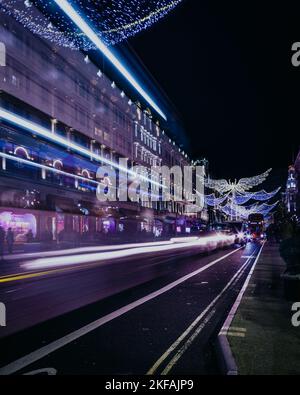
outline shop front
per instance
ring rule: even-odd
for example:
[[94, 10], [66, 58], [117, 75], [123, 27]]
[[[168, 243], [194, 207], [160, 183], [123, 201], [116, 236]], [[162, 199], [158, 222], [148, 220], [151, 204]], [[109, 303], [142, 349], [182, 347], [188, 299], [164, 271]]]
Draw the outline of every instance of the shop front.
[[36, 215], [30, 212], [16, 209], [0, 209], [0, 224], [6, 233], [9, 228], [13, 231], [15, 238], [15, 243], [21, 243], [25, 242], [30, 234], [34, 239], [37, 235], [38, 225], [38, 220]]

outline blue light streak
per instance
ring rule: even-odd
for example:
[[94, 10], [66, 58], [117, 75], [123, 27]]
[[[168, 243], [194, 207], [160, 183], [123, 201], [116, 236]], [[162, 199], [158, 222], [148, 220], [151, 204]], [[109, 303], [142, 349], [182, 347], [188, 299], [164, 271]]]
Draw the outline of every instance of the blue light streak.
[[2, 119], [8, 122], [18, 126], [32, 133], [34, 133], [47, 139], [55, 143], [71, 149], [87, 157], [91, 157], [99, 162], [102, 162], [134, 177], [135, 178], [137, 177], [148, 182], [152, 185], [156, 185], [160, 187], [165, 187], [159, 183], [154, 181], [149, 178], [139, 174], [137, 174], [129, 169], [119, 165], [102, 156], [96, 154], [87, 149], [64, 138], [56, 134], [51, 132], [43, 127], [16, 114], [10, 112], [0, 107], [0, 121], [2, 117]]
[[167, 118], [163, 112], [148, 94], [136, 80], [120, 61], [104, 43], [97, 34], [84, 20], [76, 11], [68, 1], [64, 0], [54, 0], [58, 6], [88, 38], [89, 38], [102, 53], [115, 67], [121, 74], [135, 89], [151, 106], [166, 122]]

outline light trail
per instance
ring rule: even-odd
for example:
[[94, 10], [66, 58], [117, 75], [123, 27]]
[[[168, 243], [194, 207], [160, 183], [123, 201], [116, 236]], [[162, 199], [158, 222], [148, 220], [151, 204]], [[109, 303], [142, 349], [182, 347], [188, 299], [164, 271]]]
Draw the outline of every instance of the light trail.
[[218, 234], [212, 236], [202, 237], [197, 240], [183, 243], [176, 243], [168, 245], [163, 245], [144, 247], [140, 247], [118, 251], [110, 251], [98, 253], [84, 254], [78, 255], [58, 256], [51, 258], [42, 258], [28, 261], [21, 265], [21, 267], [27, 270], [54, 268], [62, 266], [73, 266], [93, 262], [102, 262], [107, 260], [111, 260], [123, 258], [152, 253], [156, 253], [179, 250], [186, 248], [197, 248], [202, 249], [226, 245], [233, 244], [235, 236], [231, 236]]
[[24, 253], [9, 255], [5, 255], [5, 260], [28, 259], [32, 258], [61, 256], [66, 255], [86, 253], [100, 252], [109, 251], [119, 250], [140, 247], [157, 246], [171, 244], [171, 241], [161, 241], [159, 242], [135, 243], [106, 246], [97, 246], [81, 247], [66, 249], [52, 251], [38, 252], [28, 253]]
[[100, 185], [100, 182], [77, 175], [60, 170], [53, 167], [48, 166], [33, 162], [27, 159], [25, 159], [11, 155], [1, 152], [0, 153], [0, 157], [16, 162], [25, 164], [29, 166], [35, 167], [41, 169], [69, 177], [80, 180], [96, 184], [96, 185]]
[[203, 272], [236, 253], [243, 247], [241, 247], [215, 260], [196, 270], [149, 294], [102, 317], [58, 339], [53, 341], [38, 349], [0, 368], [0, 375], [7, 375], [15, 373], [37, 361], [45, 357], [84, 336], [94, 331], [107, 323], [112, 321], [122, 316], [140, 306], [168, 292], [181, 284]]
[[151, 106], [165, 121], [167, 121], [167, 117], [149, 95], [120, 61], [113, 53], [103, 42], [96, 33], [85, 21], [76, 11], [68, 1], [64, 0], [54, 0], [55, 2], [61, 9], [73, 22], [95, 45], [100, 51], [113, 65], [120, 73], [131, 85]]
[[[71, 149], [83, 155], [96, 160], [104, 163], [115, 168], [132, 176], [135, 178], [137, 177], [150, 183], [157, 186], [165, 188], [165, 186], [159, 183], [154, 181], [149, 178], [139, 174], [137, 174], [129, 169], [118, 164], [102, 156], [98, 155], [91, 151], [60, 136], [41, 126], [34, 122], [28, 120], [14, 113], [8, 111], [0, 107], [0, 120], [3, 119], [3, 120], [18, 126], [32, 133], [34, 133], [47, 139], [55, 143]], [[33, 162], [29, 162], [32, 164]], [[79, 176], [75, 176], [78, 178]]]

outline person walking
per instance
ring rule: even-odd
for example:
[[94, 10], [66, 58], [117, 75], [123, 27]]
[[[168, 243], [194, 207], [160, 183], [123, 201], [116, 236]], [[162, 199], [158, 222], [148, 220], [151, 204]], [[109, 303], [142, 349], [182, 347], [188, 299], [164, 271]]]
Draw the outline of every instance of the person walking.
[[9, 228], [7, 232], [6, 239], [9, 254], [12, 254], [13, 250], [14, 238], [14, 234], [11, 228]]
[[27, 243], [32, 243], [34, 240], [34, 236], [32, 230], [30, 229], [26, 235]]
[[5, 232], [2, 226], [0, 226], [0, 259], [3, 260], [4, 248], [5, 236]]

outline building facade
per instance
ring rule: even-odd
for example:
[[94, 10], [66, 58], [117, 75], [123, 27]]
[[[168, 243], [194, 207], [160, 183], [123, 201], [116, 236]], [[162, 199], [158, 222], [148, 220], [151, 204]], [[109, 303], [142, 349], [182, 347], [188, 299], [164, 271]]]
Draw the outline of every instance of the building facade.
[[299, 186], [300, 174], [300, 150], [294, 164], [289, 166], [288, 171], [288, 176], [286, 185], [286, 189], [284, 195], [284, 200], [287, 210], [289, 214], [294, 215], [300, 218], [300, 190]]
[[[129, 166], [142, 165], [148, 168], [152, 166], [187, 166], [191, 164], [187, 156], [167, 134], [167, 123], [124, 93], [125, 87], [118, 86], [106, 73], [81, 52], [55, 46], [31, 33], [9, 16], [1, 15], [0, 40], [6, 47], [6, 67], [0, 67], [0, 104], [3, 115], [0, 120], [0, 224], [6, 228], [13, 227], [18, 241], [23, 242], [30, 229], [37, 240], [74, 239], [74, 234], [91, 239], [101, 235], [143, 231], [159, 236], [164, 232], [188, 233], [191, 226], [187, 221], [186, 210], [187, 200], [165, 202], [161, 201], [153, 202], [143, 199], [137, 202], [100, 202], [95, 195], [100, 181], [96, 178], [98, 166], [105, 165], [115, 169], [118, 175], [116, 189], [122, 180], [119, 158], [126, 158]], [[108, 182], [105, 175], [101, 182]]]
[[300, 219], [300, 189], [299, 185], [300, 175], [300, 149], [299, 151], [294, 165], [295, 171], [296, 174], [295, 174], [297, 190], [296, 199], [296, 211], [298, 219]]

